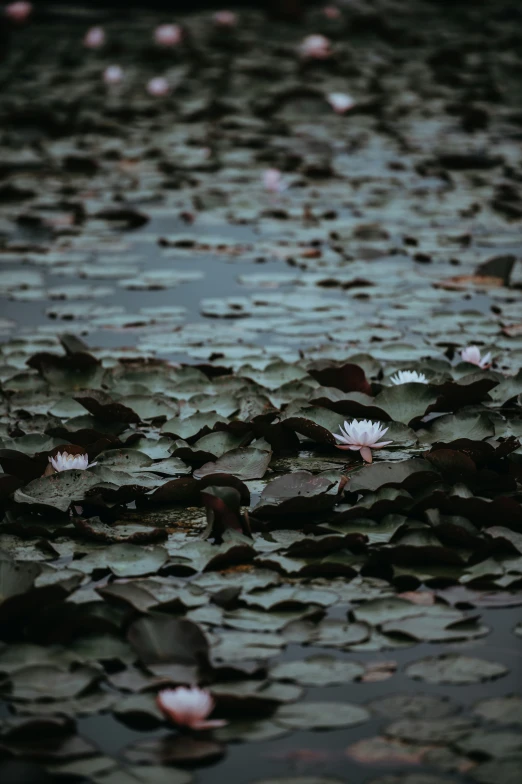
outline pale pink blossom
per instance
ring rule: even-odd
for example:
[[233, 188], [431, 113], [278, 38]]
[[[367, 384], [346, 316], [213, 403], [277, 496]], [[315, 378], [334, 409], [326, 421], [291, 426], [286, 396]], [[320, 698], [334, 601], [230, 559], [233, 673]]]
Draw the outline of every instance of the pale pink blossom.
[[157, 44], [164, 47], [168, 47], [175, 46], [181, 43], [183, 39], [183, 30], [181, 26], [177, 24], [162, 24], [157, 27], [154, 32], [154, 39]]
[[238, 21], [237, 14], [231, 11], [227, 10], [222, 10], [217, 12], [213, 16], [213, 20], [216, 25], [222, 27], [233, 27], [237, 25]]
[[328, 19], [333, 20], [339, 19], [341, 16], [341, 12], [339, 8], [333, 5], [323, 7], [323, 13]]
[[103, 77], [105, 84], [110, 85], [115, 85], [119, 84], [123, 81], [124, 75], [123, 69], [118, 65], [111, 65], [106, 68], [104, 72]]
[[483, 356], [481, 356], [479, 347], [475, 345], [471, 345], [461, 351], [461, 357], [464, 362], [476, 365], [482, 369], [486, 369], [490, 367], [492, 363], [492, 357], [491, 352], [489, 352]]
[[27, 2], [24, 0], [20, 0], [9, 4], [5, 7], [5, 14], [12, 21], [19, 23], [25, 22], [31, 14], [33, 10], [33, 6], [31, 2]]
[[165, 77], [153, 77], [147, 84], [147, 91], [150, 95], [158, 97], [163, 97], [168, 95], [170, 91], [170, 87], [169, 83]]
[[49, 457], [48, 460], [57, 473], [67, 470], [71, 470], [75, 469], [80, 470], [85, 470], [96, 465], [96, 462], [89, 464], [89, 459], [87, 454], [72, 455], [65, 451], [62, 453], [58, 452], [54, 457]]
[[330, 40], [321, 34], [313, 34], [304, 38], [300, 46], [300, 53], [302, 57], [309, 59], [326, 59], [330, 57], [332, 53]]
[[105, 32], [103, 28], [99, 26], [96, 26], [89, 29], [85, 35], [84, 40], [84, 46], [88, 48], [95, 49], [102, 47], [105, 43], [106, 37]]
[[385, 435], [389, 428], [383, 428], [380, 423], [367, 420], [359, 420], [354, 419], [349, 423], [345, 421], [344, 428], [340, 425], [341, 435], [333, 434], [336, 439], [342, 443], [335, 445], [340, 449], [344, 450], [359, 451], [364, 461], [370, 463], [372, 462], [372, 449], [380, 449], [392, 443], [392, 441], [381, 441], [380, 439]]
[[353, 97], [348, 94], [338, 92], [328, 93], [327, 100], [336, 113], [343, 114], [355, 106], [355, 101]]
[[264, 171], [263, 176], [263, 182], [265, 190], [274, 193], [280, 193], [288, 188], [288, 184], [285, 180], [280, 170], [276, 168], [269, 168]]
[[224, 726], [227, 722], [222, 720], [206, 720], [215, 708], [214, 700], [208, 691], [195, 687], [188, 688], [184, 687], [179, 687], [175, 689], [167, 689], [160, 691], [157, 697], [157, 704], [164, 714], [175, 723], [196, 730], [215, 728]]

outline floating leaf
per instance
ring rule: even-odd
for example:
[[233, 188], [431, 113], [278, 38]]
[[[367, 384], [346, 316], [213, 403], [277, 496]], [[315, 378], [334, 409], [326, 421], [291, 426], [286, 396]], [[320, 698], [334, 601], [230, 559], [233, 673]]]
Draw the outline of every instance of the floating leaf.
[[147, 665], [171, 663], [195, 666], [206, 661], [208, 653], [208, 642], [198, 626], [190, 621], [186, 620], [180, 620], [159, 614], [151, 615], [132, 622], [128, 632], [128, 638], [131, 645], [136, 651], [141, 661]]
[[339, 702], [297, 703], [280, 707], [275, 715], [275, 721], [282, 726], [296, 730], [327, 729], [353, 726], [367, 721], [370, 717], [369, 711], [359, 705]]
[[250, 480], [263, 478], [268, 467], [272, 455], [271, 451], [264, 450], [253, 447], [232, 450], [220, 457], [217, 461], [205, 464], [194, 472], [194, 478], [199, 479], [216, 474], [229, 474], [243, 480]]
[[505, 697], [494, 697], [487, 699], [481, 701], [474, 706], [473, 712], [480, 717], [488, 721], [493, 721], [499, 724], [522, 724], [522, 697], [513, 695]]
[[214, 763], [224, 756], [226, 747], [215, 741], [180, 735], [170, 735], [163, 738], [152, 739], [139, 742], [126, 750], [124, 756], [130, 762], [139, 765], [193, 765]]
[[325, 686], [335, 684], [340, 684], [359, 679], [364, 673], [364, 668], [360, 663], [339, 659], [326, 655], [316, 655], [302, 661], [284, 662], [275, 666], [271, 670], [271, 676], [277, 680], [288, 681], [294, 681], [305, 686]]
[[34, 480], [24, 487], [15, 492], [14, 500], [18, 503], [33, 505], [44, 510], [55, 509], [65, 513], [69, 508], [71, 503], [84, 501], [89, 490], [100, 483], [100, 479], [90, 471], [84, 470], [68, 470]]
[[505, 675], [508, 671], [504, 665], [490, 661], [456, 654], [443, 654], [437, 657], [426, 658], [408, 665], [406, 672], [409, 677], [431, 683], [442, 683], [465, 684], [476, 683], [487, 680], [495, 679]]
[[61, 700], [76, 697], [103, 678], [103, 672], [97, 668], [82, 666], [66, 670], [46, 665], [34, 665], [20, 668], [11, 673], [9, 691], [10, 698], [16, 700]]

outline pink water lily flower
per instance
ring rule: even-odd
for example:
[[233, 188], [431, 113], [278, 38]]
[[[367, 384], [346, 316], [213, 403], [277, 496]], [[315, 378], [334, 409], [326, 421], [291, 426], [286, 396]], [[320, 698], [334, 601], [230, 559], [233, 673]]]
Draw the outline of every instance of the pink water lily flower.
[[157, 27], [154, 32], [154, 38], [156, 43], [161, 46], [168, 47], [175, 46], [181, 43], [183, 39], [183, 30], [181, 26], [177, 24], [162, 24]]
[[237, 25], [238, 21], [238, 16], [234, 12], [227, 10], [222, 10], [216, 12], [213, 16], [213, 21], [217, 26], [226, 27], [233, 27]]
[[321, 34], [313, 34], [304, 38], [300, 46], [300, 53], [302, 57], [313, 59], [327, 59], [332, 55], [330, 40]]
[[341, 12], [338, 7], [333, 5], [323, 7], [323, 13], [325, 17], [331, 20], [335, 20], [341, 18]]
[[103, 28], [99, 26], [96, 26], [89, 29], [85, 35], [84, 40], [84, 46], [88, 48], [95, 49], [102, 47], [105, 43], [106, 37], [105, 32]]
[[170, 85], [165, 77], [153, 77], [147, 84], [147, 90], [149, 94], [158, 97], [167, 96], [170, 91]]
[[269, 168], [263, 172], [263, 183], [265, 190], [274, 193], [280, 193], [288, 188], [288, 184], [285, 180], [280, 170], [276, 168]]
[[12, 21], [19, 23], [25, 22], [31, 14], [33, 10], [33, 6], [31, 2], [26, 2], [23, 0], [22, 0], [8, 4], [5, 8], [5, 14]]
[[348, 94], [338, 92], [328, 93], [327, 100], [337, 114], [343, 114], [355, 106], [355, 101], [353, 97]]
[[58, 452], [54, 457], [49, 457], [48, 460], [57, 473], [68, 470], [85, 470], [96, 465], [96, 462], [89, 464], [89, 459], [87, 454], [72, 455], [65, 451], [62, 453]]
[[380, 423], [367, 420], [359, 420], [354, 419], [349, 423], [345, 421], [344, 428], [340, 425], [341, 435], [333, 434], [336, 439], [342, 443], [335, 445], [340, 449], [344, 450], [359, 451], [363, 460], [368, 463], [372, 463], [372, 449], [380, 449], [392, 443], [392, 441], [381, 441], [380, 439], [385, 435], [389, 428], [383, 428]]
[[471, 345], [461, 351], [461, 357], [463, 361], [477, 366], [482, 369], [486, 369], [490, 367], [492, 363], [492, 357], [491, 352], [489, 352], [483, 356], [481, 356], [479, 347], [475, 345]]
[[206, 720], [215, 708], [214, 700], [208, 691], [195, 687], [179, 687], [175, 689], [167, 689], [160, 691], [157, 697], [157, 703], [159, 707], [166, 716], [178, 725], [185, 726], [195, 730], [202, 730], [225, 726], [227, 722], [222, 720]]
[[123, 69], [118, 65], [111, 65], [106, 68], [103, 75], [104, 82], [108, 85], [114, 85], [119, 84], [123, 81], [124, 75]]

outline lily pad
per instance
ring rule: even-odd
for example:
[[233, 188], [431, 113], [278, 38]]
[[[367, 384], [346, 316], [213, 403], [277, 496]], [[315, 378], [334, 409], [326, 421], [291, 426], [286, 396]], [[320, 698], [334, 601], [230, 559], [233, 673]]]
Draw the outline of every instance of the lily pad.
[[296, 730], [307, 730], [311, 729], [320, 730], [353, 726], [367, 721], [370, 717], [369, 712], [360, 705], [338, 702], [327, 702], [315, 703], [311, 702], [286, 705], [279, 708], [274, 718], [277, 723], [284, 727]]
[[80, 502], [84, 500], [88, 491], [100, 483], [100, 478], [89, 471], [81, 470], [69, 470], [36, 479], [15, 492], [14, 499], [17, 503], [32, 505], [44, 509], [54, 509], [65, 513], [73, 502]]
[[482, 659], [455, 654], [443, 654], [437, 657], [426, 658], [408, 665], [406, 672], [409, 677], [431, 683], [469, 684], [499, 678], [507, 673], [508, 669], [502, 664]]
[[324, 686], [344, 683], [359, 679], [366, 671], [362, 664], [348, 660], [338, 659], [332, 656], [324, 655], [316, 655], [300, 661], [284, 662], [273, 667], [270, 672], [271, 676], [276, 680], [297, 682], [305, 686]]

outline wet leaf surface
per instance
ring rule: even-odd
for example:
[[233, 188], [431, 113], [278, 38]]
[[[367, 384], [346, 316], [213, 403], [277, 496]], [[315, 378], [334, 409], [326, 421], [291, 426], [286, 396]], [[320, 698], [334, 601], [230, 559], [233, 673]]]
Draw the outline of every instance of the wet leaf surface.
[[477, 682], [483, 680], [498, 678], [506, 674], [506, 668], [500, 664], [481, 659], [453, 654], [447, 654], [438, 657], [422, 660], [411, 665], [407, 668], [407, 673], [411, 678], [423, 680], [429, 683], [457, 683], [461, 684]]
[[284, 727], [294, 729], [330, 729], [336, 727], [347, 727], [362, 723], [369, 719], [369, 713], [361, 706], [338, 702], [329, 703], [301, 703], [297, 705], [286, 705], [278, 709], [275, 719], [276, 722]]

